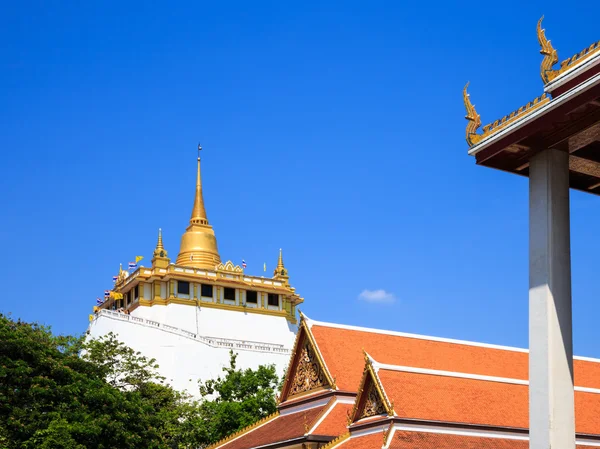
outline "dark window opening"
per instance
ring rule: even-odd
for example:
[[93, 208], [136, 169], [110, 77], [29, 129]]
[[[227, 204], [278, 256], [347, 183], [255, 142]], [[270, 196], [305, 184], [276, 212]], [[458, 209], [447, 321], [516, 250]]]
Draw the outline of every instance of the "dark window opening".
[[201, 296], [204, 297], [208, 297], [212, 298], [213, 296], [213, 286], [211, 285], [202, 284], [201, 287]]
[[177, 284], [177, 293], [180, 294], [189, 295], [190, 289], [190, 283], [186, 281], [178, 281]]
[[257, 303], [257, 292], [255, 291], [246, 291], [246, 303], [258, 304]]
[[235, 301], [235, 289], [233, 288], [229, 288], [225, 287], [224, 290], [224, 299], [229, 300]]
[[134, 288], [134, 294], [133, 298], [134, 300], [139, 298], [139, 285], [136, 285]]
[[279, 306], [279, 298], [277, 294], [273, 294], [269, 293], [268, 296], [268, 305], [271, 306]]

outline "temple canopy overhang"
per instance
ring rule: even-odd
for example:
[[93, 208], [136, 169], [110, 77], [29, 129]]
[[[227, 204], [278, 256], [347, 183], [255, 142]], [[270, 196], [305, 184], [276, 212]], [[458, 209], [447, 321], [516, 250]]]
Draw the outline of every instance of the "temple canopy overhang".
[[551, 447], [576, 449], [576, 438], [574, 405], [577, 401], [573, 379], [573, 351], [570, 236], [570, 188], [598, 195], [600, 191], [600, 42], [591, 45], [576, 55], [562, 62], [559, 68], [553, 68], [558, 61], [558, 54], [546, 37], [540, 20], [536, 29], [543, 57], [540, 72], [544, 87], [543, 94], [510, 114], [482, 128], [480, 133], [481, 120], [464, 86], [463, 97], [467, 113], [466, 139], [477, 164], [529, 177], [529, 436], [531, 449], [547, 449]]
[[563, 61], [557, 69], [552, 68], [558, 61], [557, 53], [545, 36], [540, 20], [537, 31], [544, 58], [541, 65], [541, 76], [544, 83], [544, 93], [511, 113], [485, 126], [479, 131], [481, 120], [472, 103], [466, 85], [462, 93], [467, 113], [466, 140], [470, 147], [469, 154], [475, 157], [477, 164], [529, 177], [529, 163], [531, 158], [540, 152], [549, 149], [555, 149], [569, 153], [569, 184], [571, 188], [594, 194], [600, 194], [600, 42], [595, 43], [576, 55]]

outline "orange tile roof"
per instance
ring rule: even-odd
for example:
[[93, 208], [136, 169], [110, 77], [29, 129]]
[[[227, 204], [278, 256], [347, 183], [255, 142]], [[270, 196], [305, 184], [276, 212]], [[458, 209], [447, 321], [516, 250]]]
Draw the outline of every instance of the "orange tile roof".
[[[411, 431], [395, 431], [392, 437], [389, 449], [529, 449], [529, 442], [526, 440], [519, 440], [504, 438], [459, 435]], [[327, 446], [327, 449], [381, 449], [383, 442], [383, 429], [382, 431], [361, 436], [349, 438], [331, 446]], [[587, 446], [578, 445], [576, 449], [600, 449], [600, 443], [599, 446]]]
[[221, 449], [248, 449], [269, 444], [301, 437], [306, 433], [305, 425], [312, 426], [316, 417], [319, 416], [325, 406], [321, 406], [302, 411], [278, 416], [274, 419], [261, 426], [251, 429], [240, 437], [215, 447]]
[[352, 438], [348, 438], [339, 442], [338, 444], [333, 444], [330, 446], [326, 446], [325, 449], [381, 449], [383, 444], [383, 431], [374, 433], [362, 436]]
[[[380, 368], [378, 375], [385, 391], [389, 398], [394, 404], [394, 410], [398, 416], [406, 418], [507, 427], [522, 428], [527, 429], [529, 425], [528, 386], [490, 381], [388, 370]], [[600, 434], [600, 394], [575, 391], [576, 430], [580, 433], [591, 434]]]
[[317, 435], [337, 436], [347, 431], [347, 417], [353, 408], [353, 404], [340, 403], [336, 403], [333, 408], [315, 430], [310, 434]]
[[[364, 366], [362, 348], [376, 360], [381, 363], [458, 372], [528, 380], [528, 353], [522, 350], [515, 350], [482, 346], [476, 344], [442, 341], [438, 339], [417, 336], [401, 335], [368, 329], [360, 330], [339, 327], [320, 322], [314, 322], [310, 328], [328, 368], [339, 389], [343, 390], [354, 391], [358, 388]], [[600, 389], [600, 363], [575, 359], [574, 368], [576, 385]]]
[[401, 431], [396, 431], [390, 445], [390, 449], [529, 449], [529, 442], [526, 440], [518, 440], [502, 438], [489, 438], [483, 437], [433, 433]]

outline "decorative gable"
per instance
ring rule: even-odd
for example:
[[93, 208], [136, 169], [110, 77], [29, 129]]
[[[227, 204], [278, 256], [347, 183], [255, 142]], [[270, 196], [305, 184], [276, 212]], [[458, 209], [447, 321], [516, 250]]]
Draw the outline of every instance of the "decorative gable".
[[289, 393], [290, 396], [310, 391], [319, 388], [325, 388], [330, 387], [325, 374], [315, 354], [315, 351], [308, 339], [305, 338], [301, 349], [299, 355], [294, 376], [291, 382]]
[[383, 399], [378, 392], [373, 382], [369, 382], [369, 386], [362, 409], [358, 418], [359, 419], [384, 414], [388, 413], [387, 412]]
[[376, 370], [373, 365], [373, 361], [368, 354], [365, 353], [365, 366], [354, 407], [351, 413], [348, 417], [348, 425], [360, 419], [386, 414], [390, 416], [394, 415], [393, 405], [389, 403], [378, 376]]
[[292, 397], [315, 391], [336, 388], [335, 383], [327, 369], [321, 355], [306, 323], [301, 315], [302, 319], [295, 343], [290, 366], [288, 370], [280, 399], [281, 403]]

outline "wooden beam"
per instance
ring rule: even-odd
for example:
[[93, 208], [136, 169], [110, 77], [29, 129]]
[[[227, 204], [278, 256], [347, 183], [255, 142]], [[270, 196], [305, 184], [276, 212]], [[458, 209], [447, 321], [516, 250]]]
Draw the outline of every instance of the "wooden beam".
[[568, 149], [569, 153], [574, 153], [580, 149], [585, 147], [594, 142], [600, 140], [600, 122], [599, 122], [569, 138], [568, 141]]
[[600, 179], [600, 163], [572, 155], [569, 155], [569, 170], [575, 172], [580, 173]]
[[[565, 147], [569, 145], [569, 139], [585, 131], [589, 128], [592, 128], [600, 122], [600, 107], [593, 112], [585, 114], [582, 118], [570, 121], [570, 123], [559, 130], [547, 136], [539, 144], [538, 149], [558, 148], [562, 146]], [[567, 148], [559, 148], [562, 149], [567, 150]]]

